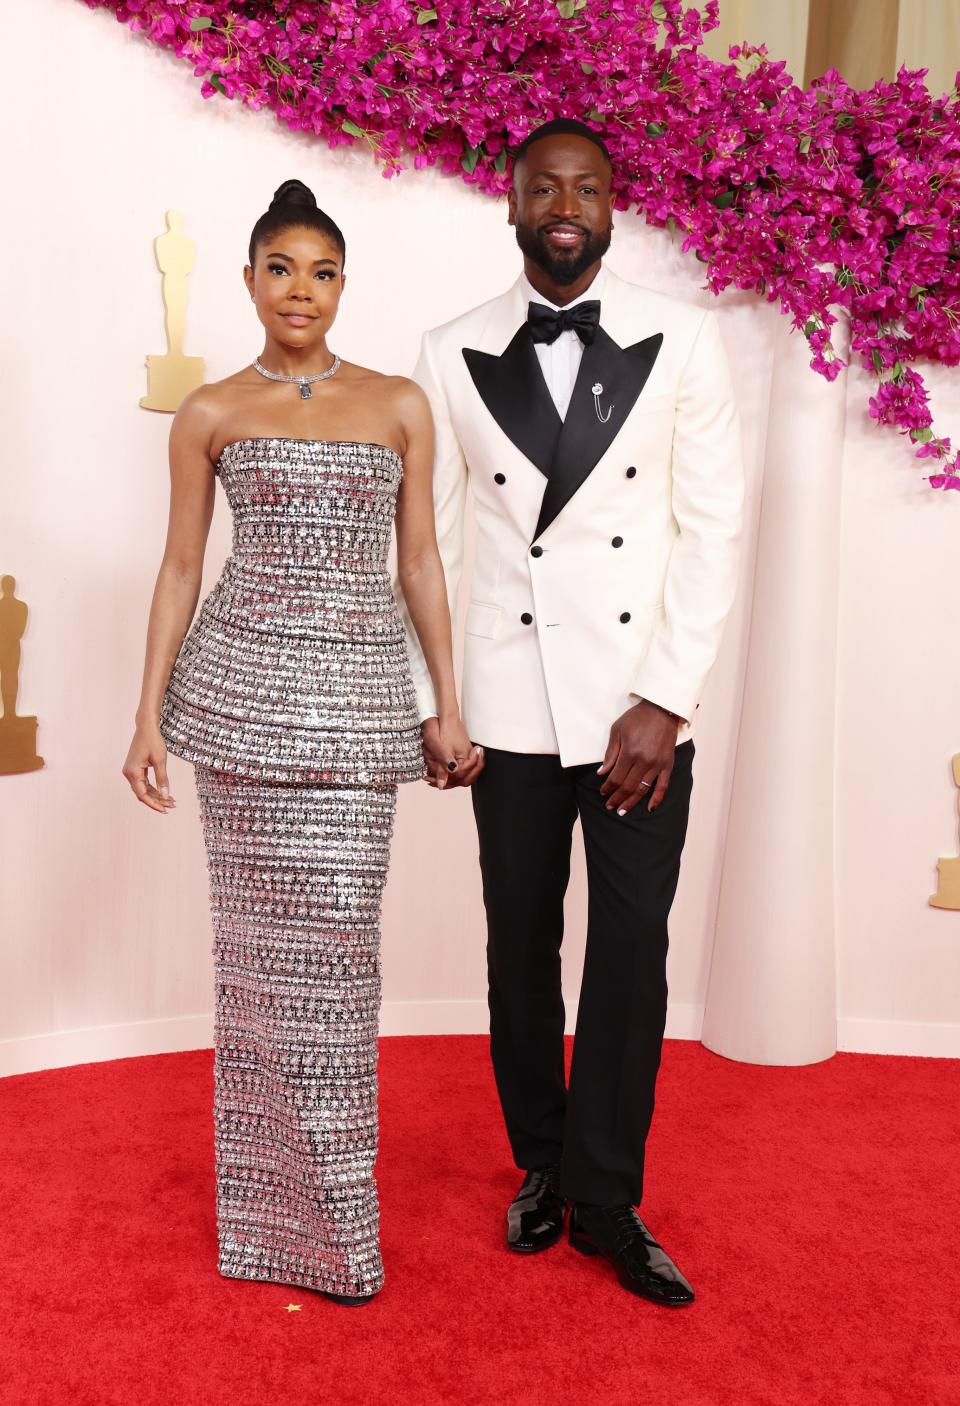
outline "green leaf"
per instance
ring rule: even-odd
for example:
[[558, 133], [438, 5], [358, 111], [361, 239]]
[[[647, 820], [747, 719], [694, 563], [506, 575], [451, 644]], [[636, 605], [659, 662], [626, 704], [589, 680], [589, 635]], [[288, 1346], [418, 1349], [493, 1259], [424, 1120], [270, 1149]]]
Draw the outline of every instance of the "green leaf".
[[464, 152], [462, 157], [461, 164], [466, 173], [472, 174], [478, 164], [480, 153], [479, 147], [469, 146], [465, 146]]
[[818, 323], [812, 318], [807, 320], [804, 326], [804, 334], [809, 338], [817, 329]]
[[646, 127], [646, 134], [651, 137], [656, 137], [662, 135], [666, 130], [663, 124], [656, 122], [647, 122]]
[[667, 229], [671, 236], [671, 238], [675, 238], [677, 231], [677, 225], [674, 215], [667, 216], [666, 225]]
[[507, 161], [507, 149], [503, 148], [497, 155], [494, 162], [495, 169], [501, 174], [505, 172]]
[[805, 134], [800, 140], [798, 147], [799, 154], [806, 154], [809, 150], [812, 142], [812, 138], [810, 134]]
[[437, 19], [437, 9], [423, 9], [418, 11], [417, 18], [417, 24], [421, 26]]
[[908, 296], [911, 298], [916, 298], [926, 293], [926, 287], [922, 285], [914, 285], [910, 288]]
[[215, 89], [226, 97], [227, 93], [222, 80], [218, 74], [210, 73], [208, 76], [208, 80]]
[[656, 0], [652, 7], [650, 12], [652, 17], [659, 22], [665, 21], [667, 12], [664, 4], [660, 0]]
[[928, 427], [911, 429], [910, 437], [914, 442], [922, 444], [928, 443], [934, 438], [932, 430]]
[[585, 115], [585, 120], [590, 121], [603, 122], [603, 116], [594, 105]]
[[574, 16], [576, 8], [575, 0], [557, 0], [557, 8], [561, 17], [568, 20]]
[[723, 209], [732, 205], [736, 198], [736, 191], [729, 190], [713, 198], [712, 203], [719, 209]]
[[364, 138], [365, 134], [362, 128], [348, 118], [345, 118], [341, 125], [343, 131], [354, 137]]
[[582, 72], [586, 75], [592, 75], [595, 71], [595, 65], [585, 61], [581, 61], [580, 65]]
[[212, 18], [208, 17], [196, 17], [191, 20], [190, 27], [190, 31], [196, 33], [211, 28], [213, 24]]
[[872, 360], [875, 371], [878, 375], [882, 373], [884, 368], [882, 357], [878, 349], [874, 348], [872, 351]]
[[892, 374], [891, 378], [895, 384], [900, 384], [904, 381], [905, 369], [903, 362], [899, 359], [897, 359], [892, 370]]

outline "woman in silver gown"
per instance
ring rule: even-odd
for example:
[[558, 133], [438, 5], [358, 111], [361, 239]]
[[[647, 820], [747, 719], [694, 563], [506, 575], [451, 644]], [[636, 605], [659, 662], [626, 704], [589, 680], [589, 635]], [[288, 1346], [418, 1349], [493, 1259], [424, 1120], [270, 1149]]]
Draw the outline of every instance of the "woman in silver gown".
[[[339, 361], [325, 345], [344, 283], [344, 237], [301, 182], [288, 181], [254, 228], [244, 279], [265, 331], [264, 350], [251, 367], [187, 396], [170, 429], [171, 505], [167, 544], [151, 608], [142, 696], [124, 773], [139, 800], [161, 814], [175, 807], [167, 779], [166, 749], [194, 764], [208, 862], [216, 980], [214, 1105], [219, 1269], [225, 1276], [300, 1285], [347, 1304], [367, 1302], [383, 1285], [374, 1166], [378, 1138], [376, 1064], [380, 988], [379, 923], [398, 784], [427, 777], [440, 785], [453, 768], [469, 783], [483, 765], [460, 723], [453, 677], [449, 614], [432, 519], [432, 423], [424, 395], [412, 382]], [[437, 698], [440, 742], [424, 743], [386, 558], [396, 518], [399, 579], [431, 671]], [[233, 513], [233, 551], [192, 626], [217, 477]]]

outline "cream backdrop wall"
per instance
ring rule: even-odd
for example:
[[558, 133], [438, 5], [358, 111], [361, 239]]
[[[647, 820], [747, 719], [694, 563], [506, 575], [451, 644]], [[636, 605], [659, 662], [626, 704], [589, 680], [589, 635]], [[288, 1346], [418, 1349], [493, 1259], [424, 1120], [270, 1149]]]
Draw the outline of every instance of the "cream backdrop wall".
[[[260, 350], [260, 329], [240, 281], [248, 231], [279, 181], [294, 174], [309, 182], [346, 231], [348, 285], [333, 344], [342, 354], [400, 373], [412, 367], [421, 330], [506, 287], [519, 265], [503, 206], [427, 172], [385, 182], [361, 151], [335, 153], [226, 102], [201, 103], [190, 71], [76, 0], [37, 0], [5, 17], [11, 52], [30, 53], [44, 36], [43, 83], [30, 63], [9, 66], [1, 100], [6, 139], [2, 380], [3, 466], [0, 571], [14, 573], [30, 610], [19, 711], [39, 714], [44, 772], [0, 779], [2, 975], [0, 998], [0, 1072], [205, 1044], [210, 1040], [211, 978], [205, 868], [189, 767], [172, 762], [179, 811], [163, 819], [134, 804], [120, 775], [138, 691], [146, 613], [166, 526], [168, 417], [140, 410], [145, 353], [163, 351], [162, 302], [151, 248], [169, 206], [183, 210], [198, 253], [189, 291], [186, 352], [205, 356], [210, 379], [229, 373]], [[960, 746], [960, 682], [952, 617], [960, 504], [930, 494], [899, 442], [868, 422], [860, 372], [828, 388], [808, 372], [802, 347], [773, 309], [738, 293], [720, 302], [723, 332], [736, 367], [750, 485], [742, 590], [698, 720], [697, 782], [685, 866], [672, 927], [670, 1034], [697, 1038], [709, 989], [713, 1047], [749, 1058], [812, 1058], [841, 1047], [960, 1055], [960, 916], [926, 908], [937, 856], [956, 852], [956, 799], [948, 759]], [[468, 797], [404, 788], [384, 917], [384, 1032], [484, 1030], [483, 918]], [[622, 275], [706, 302], [696, 263], [634, 217], [620, 216], [610, 263]], [[578, 855], [569, 898], [566, 981], [572, 1017], [582, 954], [585, 885]], [[955, 373], [930, 376], [945, 428], [960, 437]], [[229, 545], [229, 522], [218, 503], [205, 578], [212, 585]]]

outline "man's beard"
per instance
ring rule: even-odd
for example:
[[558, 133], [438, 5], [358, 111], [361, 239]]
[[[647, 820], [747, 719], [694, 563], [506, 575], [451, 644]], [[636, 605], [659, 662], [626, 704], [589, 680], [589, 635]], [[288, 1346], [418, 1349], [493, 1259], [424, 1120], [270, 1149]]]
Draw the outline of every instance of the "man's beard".
[[548, 245], [544, 231], [516, 221], [515, 228], [517, 242], [524, 255], [528, 258], [559, 287], [565, 287], [575, 283], [588, 268], [602, 258], [610, 246], [612, 231], [611, 225], [600, 231], [592, 233], [577, 222], [560, 222], [583, 230], [586, 237], [577, 250], [558, 250]]

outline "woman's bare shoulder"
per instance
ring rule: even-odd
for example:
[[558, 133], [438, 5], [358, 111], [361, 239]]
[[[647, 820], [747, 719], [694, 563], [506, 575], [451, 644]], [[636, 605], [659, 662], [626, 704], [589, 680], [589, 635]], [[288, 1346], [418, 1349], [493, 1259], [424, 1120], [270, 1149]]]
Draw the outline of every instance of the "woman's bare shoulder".
[[212, 440], [219, 426], [237, 408], [250, 384], [249, 367], [220, 380], [202, 384], [185, 396], [176, 414], [174, 424], [181, 437]]
[[418, 408], [422, 404], [426, 404], [425, 394], [417, 384], [408, 377], [386, 373], [354, 364], [349, 364], [349, 377], [356, 385], [358, 391], [368, 389], [380, 398], [393, 404], [398, 410]]

